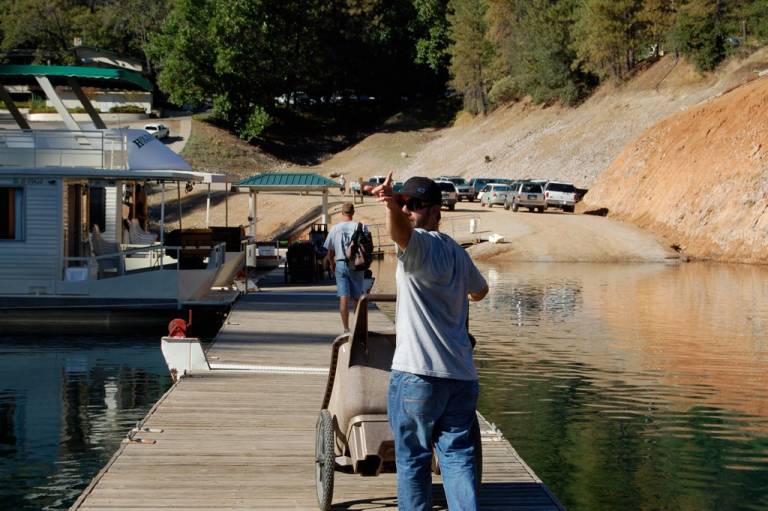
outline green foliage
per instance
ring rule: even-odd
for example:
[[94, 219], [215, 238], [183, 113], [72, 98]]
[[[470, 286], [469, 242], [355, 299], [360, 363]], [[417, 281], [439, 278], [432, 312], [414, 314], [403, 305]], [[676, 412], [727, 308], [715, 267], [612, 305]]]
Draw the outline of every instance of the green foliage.
[[682, 6], [678, 13], [676, 23], [672, 32], [672, 38], [678, 50], [689, 58], [700, 70], [707, 71], [714, 69], [726, 56], [726, 33], [724, 21], [724, 12], [721, 8], [720, 0], [692, 0], [687, 4]]
[[486, 113], [488, 106], [487, 92], [490, 87], [490, 69], [494, 53], [493, 46], [486, 36], [487, 28], [485, 17], [487, 6], [484, 0], [450, 0], [449, 5], [449, 13], [448, 18], [450, 26], [449, 33], [453, 43], [450, 49], [451, 60], [450, 65], [453, 86], [463, 94], [465, 109], [473, 114]]
[[416, 63], [428, 65], [434, 72], [439, 72], [447, 66], [449, 60], [448, 47], [448, 41], [447, 0], [412, 0], [416, 13], [416, 25], [420, 31], [416, 39]]
[[523, 22], [520, 26], [521, 34], [521, 43], [519, 47], [519, 60], [516, 66], [524, 81], [524, 89], [537, 102], [548, 102], [559, 100], [567, 104], [574, 104], [584, 97], [593, 83], [593, 78], [579, 67], [573, 45], [573, 27], [579, 0], [532, 0], [526, 7]]
[[506, 76], [494, 83], [488, 95], [490, 101], [492, 105], [497, 106], [505, 103], [514, 102], [520, 100], [524, 93], [521, 83], [522, 80], [518, 77]]
[[610, 77], [621, 79], [629, 73], [635, 64], [635, 55], [641, 44], [641, 24], [637, 16], [643, 4], [640, 0], [583, 0], [574, 29], [574, 44], [579, 62], [584, 64], [584, 68], [603, 78]]
[[109, 108], [109, 113], [127, 113], [138, 114], [145, 113], [145, 109], [139, 105], [127, 104], [125, 105], [115, 105]]
[[144, 60], [148, 71], [152, 68], [145, 51], [150, 32], [158, 29], [169, 6], [167, 2], [143, 0], [5, 0], [0, 3], [0, 32], [1, 38], [0, 49], [33, 49], [38, 53], [34, 61], [64, 64], [73, 63], [72, 47], [75, 37], [81, 38], [84, 45], [104, 48]]
[[268, 112], [260, 106], [255, 106], [242, 127], [239, 129], [239, 133], [240, 138], [251, 143], [258, 138], [263, 132], [267, 128], [271, 125], [272, 119]]

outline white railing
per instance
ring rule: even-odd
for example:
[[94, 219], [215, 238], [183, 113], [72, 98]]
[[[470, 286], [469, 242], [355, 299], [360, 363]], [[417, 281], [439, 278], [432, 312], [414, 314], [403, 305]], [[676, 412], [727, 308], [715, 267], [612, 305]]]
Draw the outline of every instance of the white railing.
[[1, 129], [0, 134], [0, 166], [25, 167], [71, 167], [80, 166], [110, 169], [127, 169], [127, 139], [124, 133], [100, 130], [90, 131], [58, 130], [9, 130]]
[[[443, 216], [440, 223], [440, 231], [449, 235], [460, 243], [478, 241], [480, 229], [479, 216], [474, 214], [463, 214], [465, 215], [447, 216]], [[367, 226], [372, 236], [374, 247], [374, 252], [382, 252], [388, 250], [394, 250], [394, 244], [389, 236], [385, 223], [380, 223], [376, 224], [368, 224]]]
[[[105, 254], [76, 257], [63, 257], [63, 272], [62, 279], [67, 280], [67, 268], [86, 268], [89, 280], [93, 275], [97, 280], [116, 276], [149, 271], [160, 271], [165, 270], [176, 271], [180, 270], [180, 262], [179, 251], [183, 252], [184, 247], [157, 245], [147, 246], [131, 246], [118, 252]], [[226, 243], [219, 243], [211, 248], [206, 269], [218, 269], [222, 267], [225, 261], [226, 253]], [[131, 258], [141, 258], [148, 259], [147, 264], [139, 265], [132, 269], [127, 268], [126, 260]], [[175, 262], [171, 267], [164, 263], [166, 256], [175, 258]]]

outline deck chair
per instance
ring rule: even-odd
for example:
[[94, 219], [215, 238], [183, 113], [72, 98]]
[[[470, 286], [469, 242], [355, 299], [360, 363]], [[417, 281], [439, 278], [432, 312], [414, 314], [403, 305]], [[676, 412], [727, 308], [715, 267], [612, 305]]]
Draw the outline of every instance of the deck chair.
[[[89, 234], [89, 243], [91, 251], [91, 255], [95, 258], [98, 266], [98, 273], [100, 278], [112, 275], [121, 275], [125, 273], [125, 267], [121, 248], [118, 243], [106, 240], [102, 237], [98, 226], [93, 226], [92, 230]], [[114, 257], [101, 257], [99, 256], [114, 255]]]
[[153, 245], [157, 240], [159, 235], [143, 230], [136, 218], [129, 219], [129, 240], [131, 244], [140, 245]]

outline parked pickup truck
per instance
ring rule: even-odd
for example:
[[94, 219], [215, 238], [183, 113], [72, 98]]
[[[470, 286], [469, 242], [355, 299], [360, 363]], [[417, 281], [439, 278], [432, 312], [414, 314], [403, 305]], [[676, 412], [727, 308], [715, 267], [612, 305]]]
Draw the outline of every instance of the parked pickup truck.
[[459, 176], [441, 176], [436, 178], [437, 181], [450, 181], [455, 185], [458, 196], [458, 201], [461, 201], [465, 199], [471, 202], [475, 200], [477, 193], [475, 189], [467, 183], [465, 179]]
[[565, 212], [573, 213], [576, 201], [576, 189], [572, 184], [559, 182], [549, 181], [544, 188], [544, 197], [548, 208], [556, 208], [561, 209]]

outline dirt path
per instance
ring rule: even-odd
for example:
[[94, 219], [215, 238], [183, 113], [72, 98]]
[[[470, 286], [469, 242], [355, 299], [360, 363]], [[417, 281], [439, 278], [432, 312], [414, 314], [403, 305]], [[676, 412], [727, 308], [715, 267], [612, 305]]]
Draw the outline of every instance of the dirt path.
[[[453, 212], [443, 211], [442, 229], [446, 232], [468, 233], [470, 216], [476, 217], [480, 238], [487, 239], [490, 234], [504, 235], [504, 243], [482, 243], [471, 248], [470, 252], [477, 259], [500, 262], [513, 261], [588, 262], [660, 262], [678, 256], [664, 240], [629, 224], [606, 218], [577, 214], [566, 214], [551, 210], [542, 214], [508, 211], [498, 206], [491, 209], [481, 208], [478, 203], [460, 202]], [[293, 222], [310, 210], [319, 206], [322, 199], [317, 195], [279, 194], [259, 193], [257, 207], [258, 233], [259, 239], [267, 239], [290, 226]], [[184, 209], [184, 227], [204, 226], [204, 192], [197, 189], [183, 200], [192, 207]], [[236, 193], [229, 196], [229, 225], [247, 225], [248, 207], [247, 193]], [[363, 205], [358, 204], [355, 218], [368, 224], [385, 224], [385, 212], [383, 207], [367, 196]], [[223, 225], [224, 215], [223, 190], [214, 196], [211, 218], [212, 225]], [[332, 192], [329, 201], [332, 224], [338, 221], [341, 203], [351, 199]], [[169, 207], [169, 219], [173, 217], [176, 207]], [[169, 196], [175, 196], [175, 191], [169, 191]]]
[[455, 214], [477, 211], [482, 238], [487, 239], [490, 234], [498, 234], [504, 236], [504, 243], [482, 243], [468, 249], [475, 259], [503, 262], [512, 261], [569, 262], [661, 262], [677, 257], [676, 252], [667, 246], [662, 239], [629, 224], [606, 218], [587, 215], [561, 213], [556, 210], [549, 210], [542, 214], [523, 211], [515, 212], [507, 211], [500, 207], [489, 209], [481, 208], [476, 203], [462, 204]]

